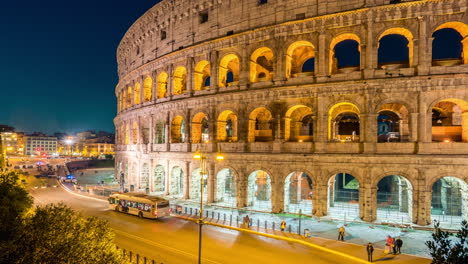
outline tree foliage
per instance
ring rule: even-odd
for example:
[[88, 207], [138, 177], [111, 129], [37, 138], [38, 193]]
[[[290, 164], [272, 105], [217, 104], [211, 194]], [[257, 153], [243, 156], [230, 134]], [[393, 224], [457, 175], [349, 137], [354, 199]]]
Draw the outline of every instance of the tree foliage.
[[427, 246], [433, 259], [432, 262], [434, 264], [463, 264], [468, 263], [468, 222], [465, 220], [463, 220], [460, 228], [454, 238], [452, 233], [445, 231], [441, 230], [439, 221], [435, 221], [435, 229], [432, 235], [432, 240], [426, 241]]

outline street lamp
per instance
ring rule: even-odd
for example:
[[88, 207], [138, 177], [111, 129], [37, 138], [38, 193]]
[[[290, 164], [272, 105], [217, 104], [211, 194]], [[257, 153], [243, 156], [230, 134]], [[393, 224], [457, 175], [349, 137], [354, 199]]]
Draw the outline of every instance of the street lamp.
[[[199, 238], [198, 259], [198, 264], [201, 264], [201, 260], [202, 240], [202, 227], [204, 223], [203, 218], [203, 197], [204, 181], [206, 176], [207, 178], [206, 161], [206, 154], [201, 151], [197, 149], [197, 150], [193, 156], [194, 159], [199, 160], [200, 160], [200, 168], [201, 166], [200, 173], [200, 201], [199, 218], [197, 222], [199, 226]], [[216, 156], [216, 160], [220, 161], [224, 160], [224, 157], [219, 151]]]

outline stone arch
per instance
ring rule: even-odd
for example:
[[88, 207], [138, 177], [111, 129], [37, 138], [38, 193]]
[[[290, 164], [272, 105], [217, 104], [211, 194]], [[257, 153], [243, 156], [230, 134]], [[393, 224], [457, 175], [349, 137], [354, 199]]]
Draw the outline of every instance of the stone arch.
[[412, 223], [413, 195], [413, 185], [410, 179], [400, 174], [387, 174], [384, 176], [380, 176], [375, 180], [376, 194], [377, 209], [376, 212], [377, 220], [383, 222]]
[[468, 221], [468, 183], [464, 180], [456, 176], [440, 176], [430, 181], [431, 207], [431, 217], [433, 221], [436, 220], [440, 222], [442, 227], [447, 228], [457, 228], [463, 219]]
[[271, 195], [272, 191], [271, 178], [270, 174], [263, 170], [256, 170], [249, 174], [248, 178], [247, 195], [247, 199], [248, 207], [253, 210], [261, 211], [265, 211], [269, 212], [272, 211], [272, 204]]
[[126, 93], [127, 97], [126, 95], [127, 99], [127, 108], [131, 107], [133, 102], [132, 90], [133, 90], [131, 86], [130, 85], [127, 89], [127, 95]]
[[409, 141], [409, 115], [408, 110], [405, 105], [397, 103], [388, 103], [381, 105], [379, 110], [377, 110], [377, 142], [388, 142], [392, 141], [401, 142], [405, 142]]
[[[336, 73], [340, 69], [348, 68], [350, 70], [358, 70], [360, 65], [361, 41], [359, 37], [356, 34], [352, 33], [345, 33], [337, 36], [333, 38], [330, 44], [329, 57], [329, 73], [331, 74]], [[335, 49], [337, 45], [341, 43], [342, 44], [347, 41], [352, 41], [357, 43], [357, 45], [356, 50], [358, 54], [359, 62], [357, 65], [341, 65], [343, 64], [337, 56]]]
[[214, 129], [209, 127], [209, 123], [208, 118], [206, 114], [202, 112], [198, 112], [200, 113], [195, 114], [192, 120], [191, 124], [192, 130], [191, 129], [192, 137], [192, 143], [197, 143], [206, 142], [212, 139], [209, 138], [210, 133], [210, 129]]
[[154, 126], [154, 144], [162, 144], [166, 142], [166, 129], [167, 129], [166, 125], [166, 121], [162, 119], [159, 119], [155, 121]]
[[229, 110], [225, 110], [219, 114], [217, 122], [217, 141], [222, 142], [236, 142], [238, 139], [238, 117], [233, 111]]
[[260, 81], [271, 81], [273, 77], [274, 57], [274, 53], [270, 48], [266, 47], [262, 47], [255, 50], [250, 57], [250, 80], [252, 83]]
[[315, 48], [313, 44], [307, 41], [302, 40], [292, 43], [288, 48], [286, 54], [286, 77], [289, 78], [309, 76], [313, 75], [315, 71], [315, 57], [316, 53]]
[[414, 59], [414, 40], [413, 33], [409, 30], [405, 28], [399, 27], [396, 27], [387, 29], [380, 34], [378, 38], [378, 57], [381, 58], [381, 49], [382, 47], [381, 42], [383, 38], [387, 38], [387, 39], [392, 37], [403, 36], [408, 42], [407, 46], [408, 50], [408, 65], [405, 65], [405, 62], [383, 61], [379, 60], [379, 66], [389, 67], [387, 68], [390, 69], [395, 66], [391, 65], [384, 66], [387, 64], [403, 64], [394, 67], [412, 67]]
[[258, 107], [251, 112], [249, 116], [248, 138], [248, 142], [268, 142], [273, 140], [273, 132], [272, 115], [270, 111], [264, 107]]
[[315, 117], [310, 107], [303, 105], [294, 105], [288, 109], [285, 115], [285, 123], [284, 127], [285, 139], [286, 141], [299, 142], [312, 142], [313, 140], [314, 121]]
[[182, 197], [184, 192], [184, 172], [182, 168], [178, 166], [174, 166], [171, 170], [170, 181], [170, 186], [169, 191], [171, 196], [172, 195], [178, 197]]
[[185, 143], [185, 121], [183, 117], [179, 115], [178, 115], [173, 118], [173, 119], [171, 123], [171, 143]]
[[204, 60], [199, 62], [198, 62], [196, 66], [195, 65], [194, 78], [194, 90], [197, 91], [210, 89], [209, 88], [211, 80], [210, 76], [211, 74], [210, 64], [208, 61]]
[[355, 104], [347, 102], [342, 102], [336, 104], [330, 108], [329, 113], [328, 137], [330, 141], [353, 142], [358, 142], [360, 134], [360, 110]]
[[153, 81], [151, 77], [149, 76], [147, 76], [144, 81], [144, 87], [143, 94], [144, 94], [143, 98], [144, 102], [148, 102], [152, 100], [152, 93]]
[[162, 72], [158, 75], [157, 82], [157, 98], [163, 98], [167, 97], [167, 91], [168, 75], [166, 72]]
[[172, 94], [174, 95], [178, 95], [183, 94], [187, 92], [187, 71], [185, 67], [184, 66], [180, 66], [176, 68], [175, 67], [173, 78], [173, 89]]
[[137, 105], [141, 103], [141, 87], [139, 82], [138, 81], [135, 85], [134, 92], [134, 105]]
[[468, 102], [462, 99], [456, 98], [440, 98], [434, 101], [430, 106], [428, 116], [432, 116], [432, 141], [439, 142], [468, 142]]
[[225, 87], [233, 85], [238, 85], [240, 70], [240, 61], [239, 57], [235, 54], [231, 53], [226, 55], [220, 60], [219, 67], [219, 78], [218, 83], [219, 87]]
[[164, 194], [165, 192], [165, 184], [166, 180], [165, 173], [165, 167], [159, 164], [155, 166], [154, 171], [154, 178], [153, 192], [160, 194]]
[[359, 213], [360, 207], [359, 203], [360, 195], [360, 180], [352, 174], [350, 174], [341, 170], [343, 172], [336, 173], [329, 177], [327, 183], [328, 184], [327, 191], [327, 208], [328, 214], [332, 219], [345, 220], [353, 220], [359, 218], [360, 212]]
[[299, 213], [299, 209], [305, 214], [312, 214], [313, 207], [312, 202], [313, 180], [311, 176], [306, 173], [302, 171], [295, 171], [288, 174], [284, 182], [284, 211], [292, 213]]
[[[462, 48], [461, 53], [461, 59], [462, 59], [461, 63], [464, 64], [468, 64], [468, 25], [462, 22], [455, 21], [451, 21], [442, 24], [438, 26], [434, 29], [433, 33], [435, 33], [440, 30], [445, 29], [452, 29], [459, 33], [461, 37], [461, 44]], [[456, 64], [456, 61], [452, 61], [454, 62], [449, 62], [448, 66], [451, 64]], [[434, 51], [433, 49], [433, 53], [434, 55]]]
[[235, 207], [237, 206], [237, 181], [238, 177], [236, 171], [229, 167], [225, 167], [217, 171], [216, 177], [215, 202], [226, 206]]

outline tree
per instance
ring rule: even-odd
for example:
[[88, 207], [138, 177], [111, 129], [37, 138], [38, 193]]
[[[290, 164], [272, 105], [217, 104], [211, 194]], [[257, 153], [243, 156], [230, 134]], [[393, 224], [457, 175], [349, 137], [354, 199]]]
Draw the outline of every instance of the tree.
[[441, 230], [439, 221], [435, 221], [434, 225], [435, 229], [432, 235], [432, 240], [426, 241], [427, 246], [433, 259], [432, 262], [434, 264], [459, 264], [468, 263], [468, 222], [464, 219], [461, 224], [461, 226], [454, 239], [452, 233], [445, 231]]
[[107, 221], [101, 220], [95, 217], [84, 218], [80, 214], [75, 212], [70, 208], [63, 204], [50, 204], [43, 207], [37, 207], [34, 215], [25, 221], [24, 228], [22, 228], [21, 233], [14, 242], [1, 263], [94, 263], [123, 263], [122, 257], [114, 243], [114, 235]]
[[0, 172], [0, 242], [11, 240], [17, 233], [19, 228], [21, 228], [22, 220], [24, 216], [32, 206], [33, 201], [30, 195], [23, 187], [18, 184], [18, 173], [14, 170], [9, 172]]

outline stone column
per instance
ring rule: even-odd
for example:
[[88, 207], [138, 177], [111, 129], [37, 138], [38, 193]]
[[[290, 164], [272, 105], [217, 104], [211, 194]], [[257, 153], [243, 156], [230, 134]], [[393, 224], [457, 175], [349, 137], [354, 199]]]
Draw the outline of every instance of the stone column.
[[410, 121], [410, 142], [418, 142], [418, 133], [419, 135], [418, 129], [419, 113], [411, 113], [409, 123]]
[[207, 171], [208, 175], [207, 182], [207, 203], [213, 203], [215, 200], [214, 201], [215, 182], [215, 164], [212, 162], [207, 162]]
[[154, 102], [157, 100], [157, 73], [158, 72], [154, 71], [152, 72], [151, 73], [152, 83], [151, 94], [152, 92], [151, 101]]
[[250, 73], [249, 75], [250, 69], [250, 60], [249, 55], [247, 51], [247, 49], [242, 49], [242, 51], [241, 58], [239, 58], [240, 62], [239, 84], [239, 85], [241, 88], [239, 89], [246, 89], [249, 83], [249, 79]]
[[[283, 211], [284, 209], [284, 188], [280, 188], [282, 187], [281, 181], [276, 179], [273, 181], [272, 179], [271, 184], [272, 186], [271, 191], [272, 213], [279, 213]], [[273, 179], [273, 175], [270, 175], [272, 178]]]
[[418, 70], [418, 75], [427, 75], [431, 66], [432, 62], [432, 42], [433, 38], [427, 36], [427, 19], [423, 16], [418, 16], [419, 28], [419, 45], [414, 44], [414, 48], [417, 49], [417, 53], [415, 52], [414, 56], [418, 55], [418, 61], [414, 61], [415, 65]]
[[186, 200], [190, 198], [190, 186], [191, 172], [190, 174], [191, 163], [188, 161], [185, 162], [184, 177], [184, 188], [183, 193], [184, 191], [183, 198]]
[[210, 90], [214, 90], [218, 89], [219, 70], [219, 66], [218, 51], [212, 51], [209, 56], [210, 66]]
[[275, 64], [273, 80], [276, 83], [280, 84], [286, 80], [286, 51], [286, 47], [284, 47], [284, 41], [285, 40], [282, 39], [278, 40], [276, 52], [275, 57]]
[[188, 90], [185, 92], [191, 95], [192, 95], [194, 90], [194, 74], [195, 62], [193, 57], [189, 57], [187, 60], [187, 64], [186, 89]]
[[431, 190], [427, 190], [426, 187], [425, 172], [420, 170], [417, 180], [416, 179], [417, 185], [413, 192], [413, 212], [412, 219], [413, 223], [420, 225], [429, 225], [431, 222]]
[[314, 186], [313, 194], [312, 195], [313, 211], [313, 215], [317, 216], [318, 217], [326, 216], [328, 213], [328, 183], [326, 179], [325, 180], [320, 169], [318, 169], [319, 171], [317, 174], [321, 175], [317, 178], [317, 182]]
[[165, 137], [166, 151], [170, 152], [170, 144], [172, 143], [171, 134], [171, 112], [167, 112], [167, 114], [165, 124]]
[[[237, 131], [238, 141], [241, 142], [248, 142], [248, 136], [249, 120], [248, 113], [246, 113], [243, 111], [239, 111], [237, 122]], [[243, 104], [241, 107], [245, 107]]]
[[149, 132], [148, 139], [148, 147], [147, 145], [148, 151], [152, 152], [153, 148], [154, 140], [154, 130], [155, 122], [154, 120], [155, 118], [153, 114], [150, 114], [150, 122], [149, 129], [148, 134]]
[[166, 160], [165, 172], [164, 171], [165, 175], [165, 195], [169, 195], [171, 190], [170, 189], [171, 178], [172, 172], [170, 169], [170, 161], [168, 160]]
[[241, 168], [237, 171], [238, 173], [236, 180], [237, 180], [236, 185], [237, 191], [236, 189], [237, 199], [237, 208], [247, 207], [247, 192], [248, 184], [246, 172], [245, 168]]
[[[191, 115], [191, 109], [187, 109], [185, 115], [184, 119], [185, 121], [185, 132], [184, 130], [185, 139], [184, 143], [189, 145], [190, 146], [191, 140], [191, 120], [190, 121]], [[190, 148], [189, 146], [188, 151], [189, 152], [190, 152]]]
[[462, 142], [468, 142], [468, 111], [464, 112], [463, 111], [461, 115], [462, 121]]
[[378, 43], [377, 39], [374, 39], [374, 30], [373, 25], [374, 25], [373, 21], [374, 17], [373, 11], [368, 12], [367, 21], [366, 39], [365, 44], [365, 62], [364, 76], [366, 78], [372, 78], [374, 71], [378, 66], [377, 57], [378, 47]]
[[168, 66], [168, 76], [166, 86], [166, 91], [167, 97], [171, 98], [172, 100], [173, 94], [173, 86], [174, 72], [174, 68], [172, 64]]
[[211, 112], [210, 116], [212, 117], [209, 120], [209, 135], [210, 143], [211, 141], [214, 145], [217, 141], [217, 115], [215, 107], [213, 107], [210, 112]]
[[360, 184], [359, 193], [359, 203], [360, 215], [361, 219], [367, 222], [371, 222], [377, 219], [377, 189], [372, 180], [372, 173], [370, 168], [368, 168], [365, 176]]
[[419, 112], [418, 129], [419, 127], [418, 136], [418, 142], [431, 142], [432, 140], [432, 114], [427, 114], [427, 105], [424, 98], [423, 99], [421, 93], [419, 96]]
[[365, 43], [361, 43], [359, 46], [360, 56], [360, 63], [359, 68], [360, 70], [364, 70], [366, 66], [367, 49], [367, 45]]
[[317, 77], [323, 77], [327, 76], [327, 56], [329, 48], [326, 44], [326, 33], [325, 31], [321, 31], [318, 37], [318, 47], [317, 52], [318, 50], [318, 60], [316, 72], [317, 72]]

